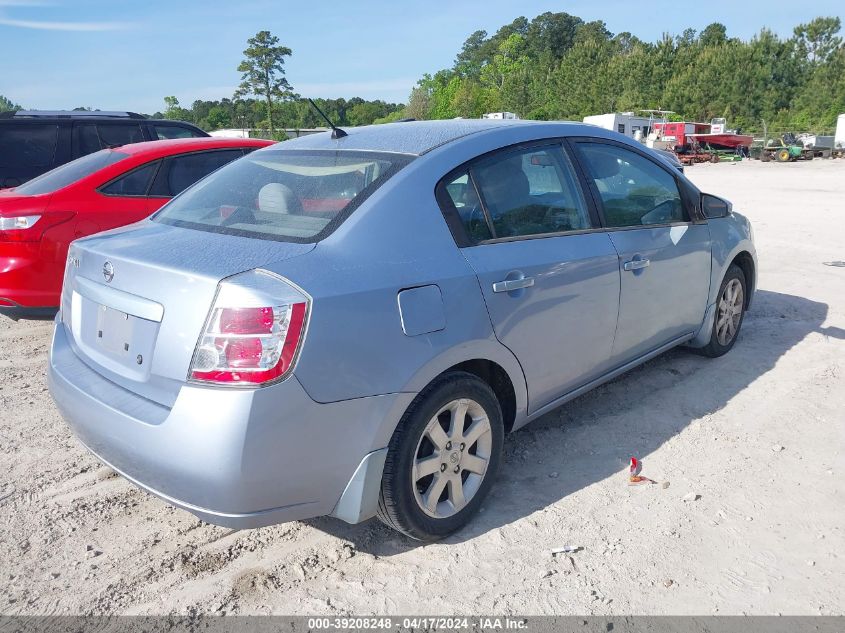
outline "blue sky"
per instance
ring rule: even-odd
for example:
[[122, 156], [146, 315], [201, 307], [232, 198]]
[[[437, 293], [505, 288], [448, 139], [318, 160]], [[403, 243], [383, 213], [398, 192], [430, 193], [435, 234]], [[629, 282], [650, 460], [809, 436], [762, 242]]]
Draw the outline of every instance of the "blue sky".
[[403, 102], [421, 74], [450, 66], [464, 39], [480, 27], [491, 32], [522, 14], [529, 18], [545, 11], [566, 11], [587, 20], [603, 19], [611, 32], [630, 31], [644, 40], [657, 40], [663, 32], [678, 33], [688, 26], [700, 30], [713, 20], [727, 25], [729, 35], [747, 38], [765, 26], [786, 37], [795, 25], [821, 15], [845, 16], [842, 0], [814, 0], [810, 3], [763, 0], [690, 2], [683, 0], [652, 0], [639, 4], [628, 0], [551, 2], [536, 0], [513, 1], [495, 0], [377, 0], [302, 2], [183, 0], [128, 2], [96, 0], [0, 0], [0, 93], [28, 108], [63, 109], [79, 106], [150, 112], [162, 109], [164, 95], [176, 95], [184, 105], [198, 98], [215, 99], [230, 96], [240, 80], [236, 70], [248, 37], [263, 29], [270, 30], [294, 51], [287, 63], [287, 76], [296, 91], [304, 96], [380, 98]]

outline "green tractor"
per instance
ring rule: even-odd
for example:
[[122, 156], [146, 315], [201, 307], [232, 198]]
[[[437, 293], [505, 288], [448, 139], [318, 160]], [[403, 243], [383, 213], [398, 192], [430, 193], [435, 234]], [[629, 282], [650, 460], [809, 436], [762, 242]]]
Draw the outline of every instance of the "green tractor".
[[791, 162], [799, 160], [812, 160], [814, 156], [814, 150], [811, 148], [806, 148], [798, 141], [792, 133], [787, 133], [776, 139], [770, 139], [766, 145], [760, 150], [760, 161], [767, 162], [774, 160], [778, 162]]

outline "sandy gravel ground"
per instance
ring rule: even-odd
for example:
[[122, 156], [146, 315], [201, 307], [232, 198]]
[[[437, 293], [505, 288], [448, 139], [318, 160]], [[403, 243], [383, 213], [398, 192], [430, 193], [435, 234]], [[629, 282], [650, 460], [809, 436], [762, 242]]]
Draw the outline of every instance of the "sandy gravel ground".
[[[0, 321], [0, 614], [310, 613], [685, 614], [844, 614], [845, 603], [845, 268], [824, 265], [845, 257], [845, 160], [783, 165], [752, 163], [695, 166], [688, 173], [702, 189], [729, 197], [754, 223], [761, 264], [759, 291], [733, 353], [715, 361], [676, 350], [550, 414], [509, 438], [501, 476], [481, 515], [467, 529], [444, 542], [421, 548], [374, 521], [358, 526], [322, 519], [239, 532], [210, 526], [134, 488], [90, 457], [65, 428], [46, 390], [44, 371], [50, 334], [48, 323]], [[644, 459], [644, 474], [671, 486], [627, 487], [623, 471], [631, 454]], [[551, 556], [549, 549], [569, 543], [584, 548], [571, 556]]]

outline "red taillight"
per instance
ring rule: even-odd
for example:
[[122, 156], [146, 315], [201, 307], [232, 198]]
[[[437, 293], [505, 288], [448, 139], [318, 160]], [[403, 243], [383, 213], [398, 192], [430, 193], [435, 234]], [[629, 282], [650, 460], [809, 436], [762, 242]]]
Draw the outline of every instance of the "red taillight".
[[274, 320], [274, 309], [266, 306], [261, 308], [226, 308], [221, 310], [220, 319], [220, 333], [249, 334], [267, 334], [271, 333]]
[[190, 376], [192, 380], [216, 383], [256, 385], [272, 381], [284, 376], [291, 368], [303, 336], [308, 303], [303, 301], [276, 306], [241, 308], [214, 308], [205, 331], [194, 355]]
[[74, 216], [74, 212], [46, 212], [38, 213], [16, 212], [6, 212], [6, 215], [0, 216], [0, 242], [34, 242], [40, 240], [45, 231], [70, 219]]

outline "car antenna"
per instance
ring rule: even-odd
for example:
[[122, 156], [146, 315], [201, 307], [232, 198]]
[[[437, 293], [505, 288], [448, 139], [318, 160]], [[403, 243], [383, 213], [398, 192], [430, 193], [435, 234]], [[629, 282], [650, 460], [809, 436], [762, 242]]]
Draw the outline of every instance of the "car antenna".
[[332, 130], [331, 139], [338, 139], [343, 137], [348, 136], [348, 133], [334, 125], [330, 119], [327, 116], [316, 104], [310, 97], [307, 99], [311, 105], [321, 116], [328, 124]]

